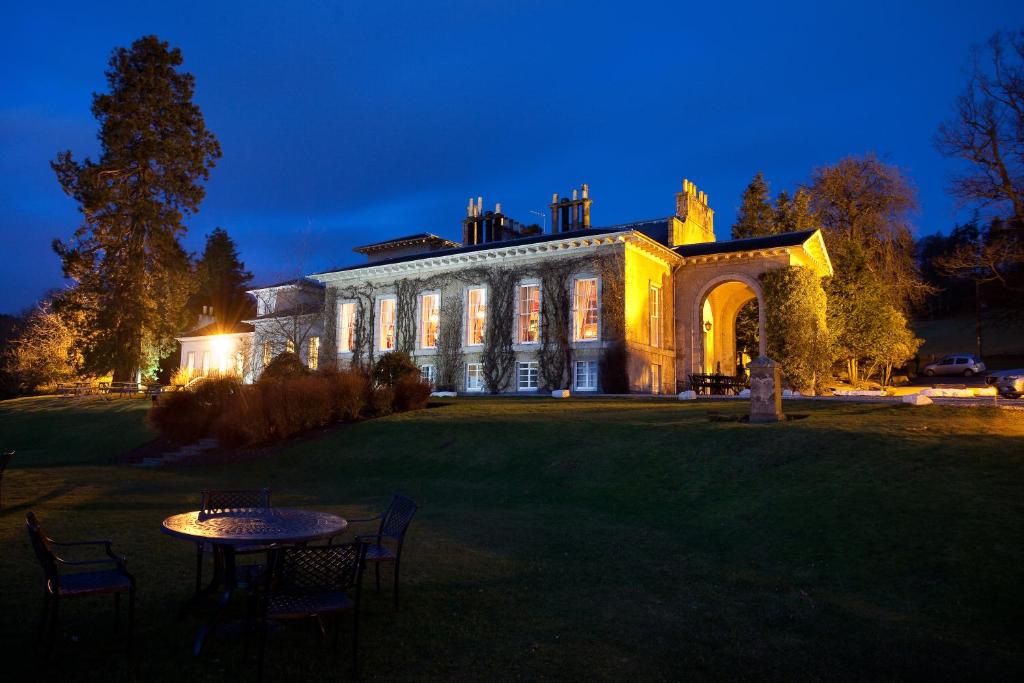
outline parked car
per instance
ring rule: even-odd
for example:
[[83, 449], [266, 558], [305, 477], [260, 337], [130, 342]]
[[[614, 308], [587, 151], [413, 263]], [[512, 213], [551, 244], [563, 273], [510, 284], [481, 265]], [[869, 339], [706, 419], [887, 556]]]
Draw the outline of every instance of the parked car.
[[968, 377], [977, 374], [983, 373], [986, 369], [984, 362], [976, 356], [971, 354], [959, 354], [947, 356], [924, 366], [923, 374], [927, 376], [956, 375]]
[[987, 383], [996, 387], [1000, 395], [1009, 398], [1020, 398], [1024, 393], [1024, 368], [1005, 370], [990, 373], [986, 378]]

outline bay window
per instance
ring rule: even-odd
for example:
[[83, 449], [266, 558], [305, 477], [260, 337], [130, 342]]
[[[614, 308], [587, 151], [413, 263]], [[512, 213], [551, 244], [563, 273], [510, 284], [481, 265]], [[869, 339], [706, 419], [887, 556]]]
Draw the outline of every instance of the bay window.
[[532, 343], [538, 343], [540, 339], [540, 284], [523, 284], [518, 287], [517, 306], [517, 324], [516, 341], [521, 344]]
[[594, 340], [598, 339], [599, 316], [598, 301], [598, 278], [581, 278], [574, 281], [573, 292], [573, 341], [580, 341]]
[[439, 321], [439, 294], [425, 294], [420, 296], [420, 347], [424, 349], [431, 349], [436, 348], [437, 344]]

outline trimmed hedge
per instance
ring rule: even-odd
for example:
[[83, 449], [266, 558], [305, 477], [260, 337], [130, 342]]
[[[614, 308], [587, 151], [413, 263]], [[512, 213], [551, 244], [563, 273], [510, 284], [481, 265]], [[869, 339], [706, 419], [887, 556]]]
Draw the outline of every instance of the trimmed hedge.
[[150, 410], [148, 418], [152, 426], [163, 436], [175, 443], [184, 444], [205, 437], [216, 437], [223, 445], [234, 446], [254, 445], [285, 439], [305, 431], [339, 422], [347, 422], [425, 407], [431, 391], [430, 386], [407, 372], [395, 373], [394, 386], [383, 384], [373, 387], [367, 374], [356, 370], [328, 370], [302, 376], [264, 376], [255, 385], [243, 385], [235, 378], [209, 379], [192, 392], [181, 391], [165, 395]]

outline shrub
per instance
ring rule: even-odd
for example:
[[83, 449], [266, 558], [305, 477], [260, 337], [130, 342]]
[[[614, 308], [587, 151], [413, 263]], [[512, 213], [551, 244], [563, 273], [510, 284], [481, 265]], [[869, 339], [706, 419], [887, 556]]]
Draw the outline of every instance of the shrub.
[[165, 394], [149, 411], [148, 417], [150, 424], [165, 437], [173, 442], [182, 444], [191, 442], [210, 434], [212, 426], [219, 416], [236, 409], [243, 389], [238, 379], [229, 377], [204, 381], [195, 391], [181, 391]]
[[342, 421], [352, 421], [358, 419], [364, 411], [369, 402], [370, 383], [366, 374], [358, 370], [342, 370], [329, 369], [320, 371], [319, 376], [327, 382], [329, 388], [332, 419]]
[[380, 386], [393, 387], [400, 378], [407, 376], [414, 376], [419, 379], [420, 370], [412, 361], [406, 352], [389, 352], [382, 355], [375, 363], [372, 372], [374, 386]]
[[369, 416], [374, 417], [380, 417], [388, 415], [393, 411], [394, 401], [394, 388], [386, 386], [381, 386], [373, 389], [371, 393], [368, 408]]
[[328, 383], [321, 378], [308, 376], [299, 378], [285, 379], [270, 378], [261, 380], [254, 388], [260, 392], [264, 416], [267, 423], [269, 435], [276, 439], [284, 439], [299, 432], [328, 424], [331, 418], [330, 392]]
[[240, 393], [240, 399], [235, 406], [217, 417], [212, 426], [212, 432], [222, 444], [229, 446], [237, 446], [261, 443], [270, 440], [269, 425], [265, 415], [262, 392], [249, 385]]
[[288, 352], [284, 352], [275, 357], [266, 367], [261, 374], [261, 380], [265, 378], [270, 379], [283, 379], [303, 377], [310, 375], [310, 371], [295, 353]]
[[405, 375], [397, 380], [393, 388], [392, 407], [395, 412], [401, 412], [422, 409], [427, 405], [432, 389], [429, 383], [422, 381], [419, 376]]

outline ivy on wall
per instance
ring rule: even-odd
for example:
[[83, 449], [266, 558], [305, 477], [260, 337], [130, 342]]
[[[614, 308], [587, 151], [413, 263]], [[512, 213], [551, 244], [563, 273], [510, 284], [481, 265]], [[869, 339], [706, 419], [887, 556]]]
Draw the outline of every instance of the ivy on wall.
[[484, 381], [487, 390], [492, 393], [499, 393], [510, 388], [515, 374], [516, 356], [513, 347], [516, 304], [516, 287], [521, 275], [512, 269], [498, 268], [487, 271], [486, 278], [488, 293], [488, 312], [482, 356]]
[[571, 327], [572, 279], [575, 274], [585, 272], [599, 274], [602, 282], [602, 338], [606, 340], [622, 339], [625, 331], [623, 259], [620, 254], [591, 258], [555, 259], [519, 268], [475, 268], [423, 278], [407, 278], [388, 283], [375, 284], [368, 282], [336, 288], [325, 318], [335, 321], [337, 301], [350, 300], [356, 302], [356, 324], [352, 356], [352, 365], [365, 366], [374, 363], [375, 300], [379, 295], [393, 293], [396, 298], [396, 347], [413, 355], [416, 351], [418, 298], [422, 292], [440, 292], [440, 304], [437, 346], [434, 359], [437, 374], [436, 385], [439, 390], [456, 390], [461, 387], [463, 374], [463, 291], [468, 285], [486, 283], [488, 316], [483, 347], [480, 352], [486, 389], [494, 394], [508, 390], [514, 385], [516, 362], [514, 340], [517, 284], [522, 278], [540, 279], [542, 310], [541, 341], [537, 354], [539, 374], [543, 388], [550, 390], [571, 386]]

